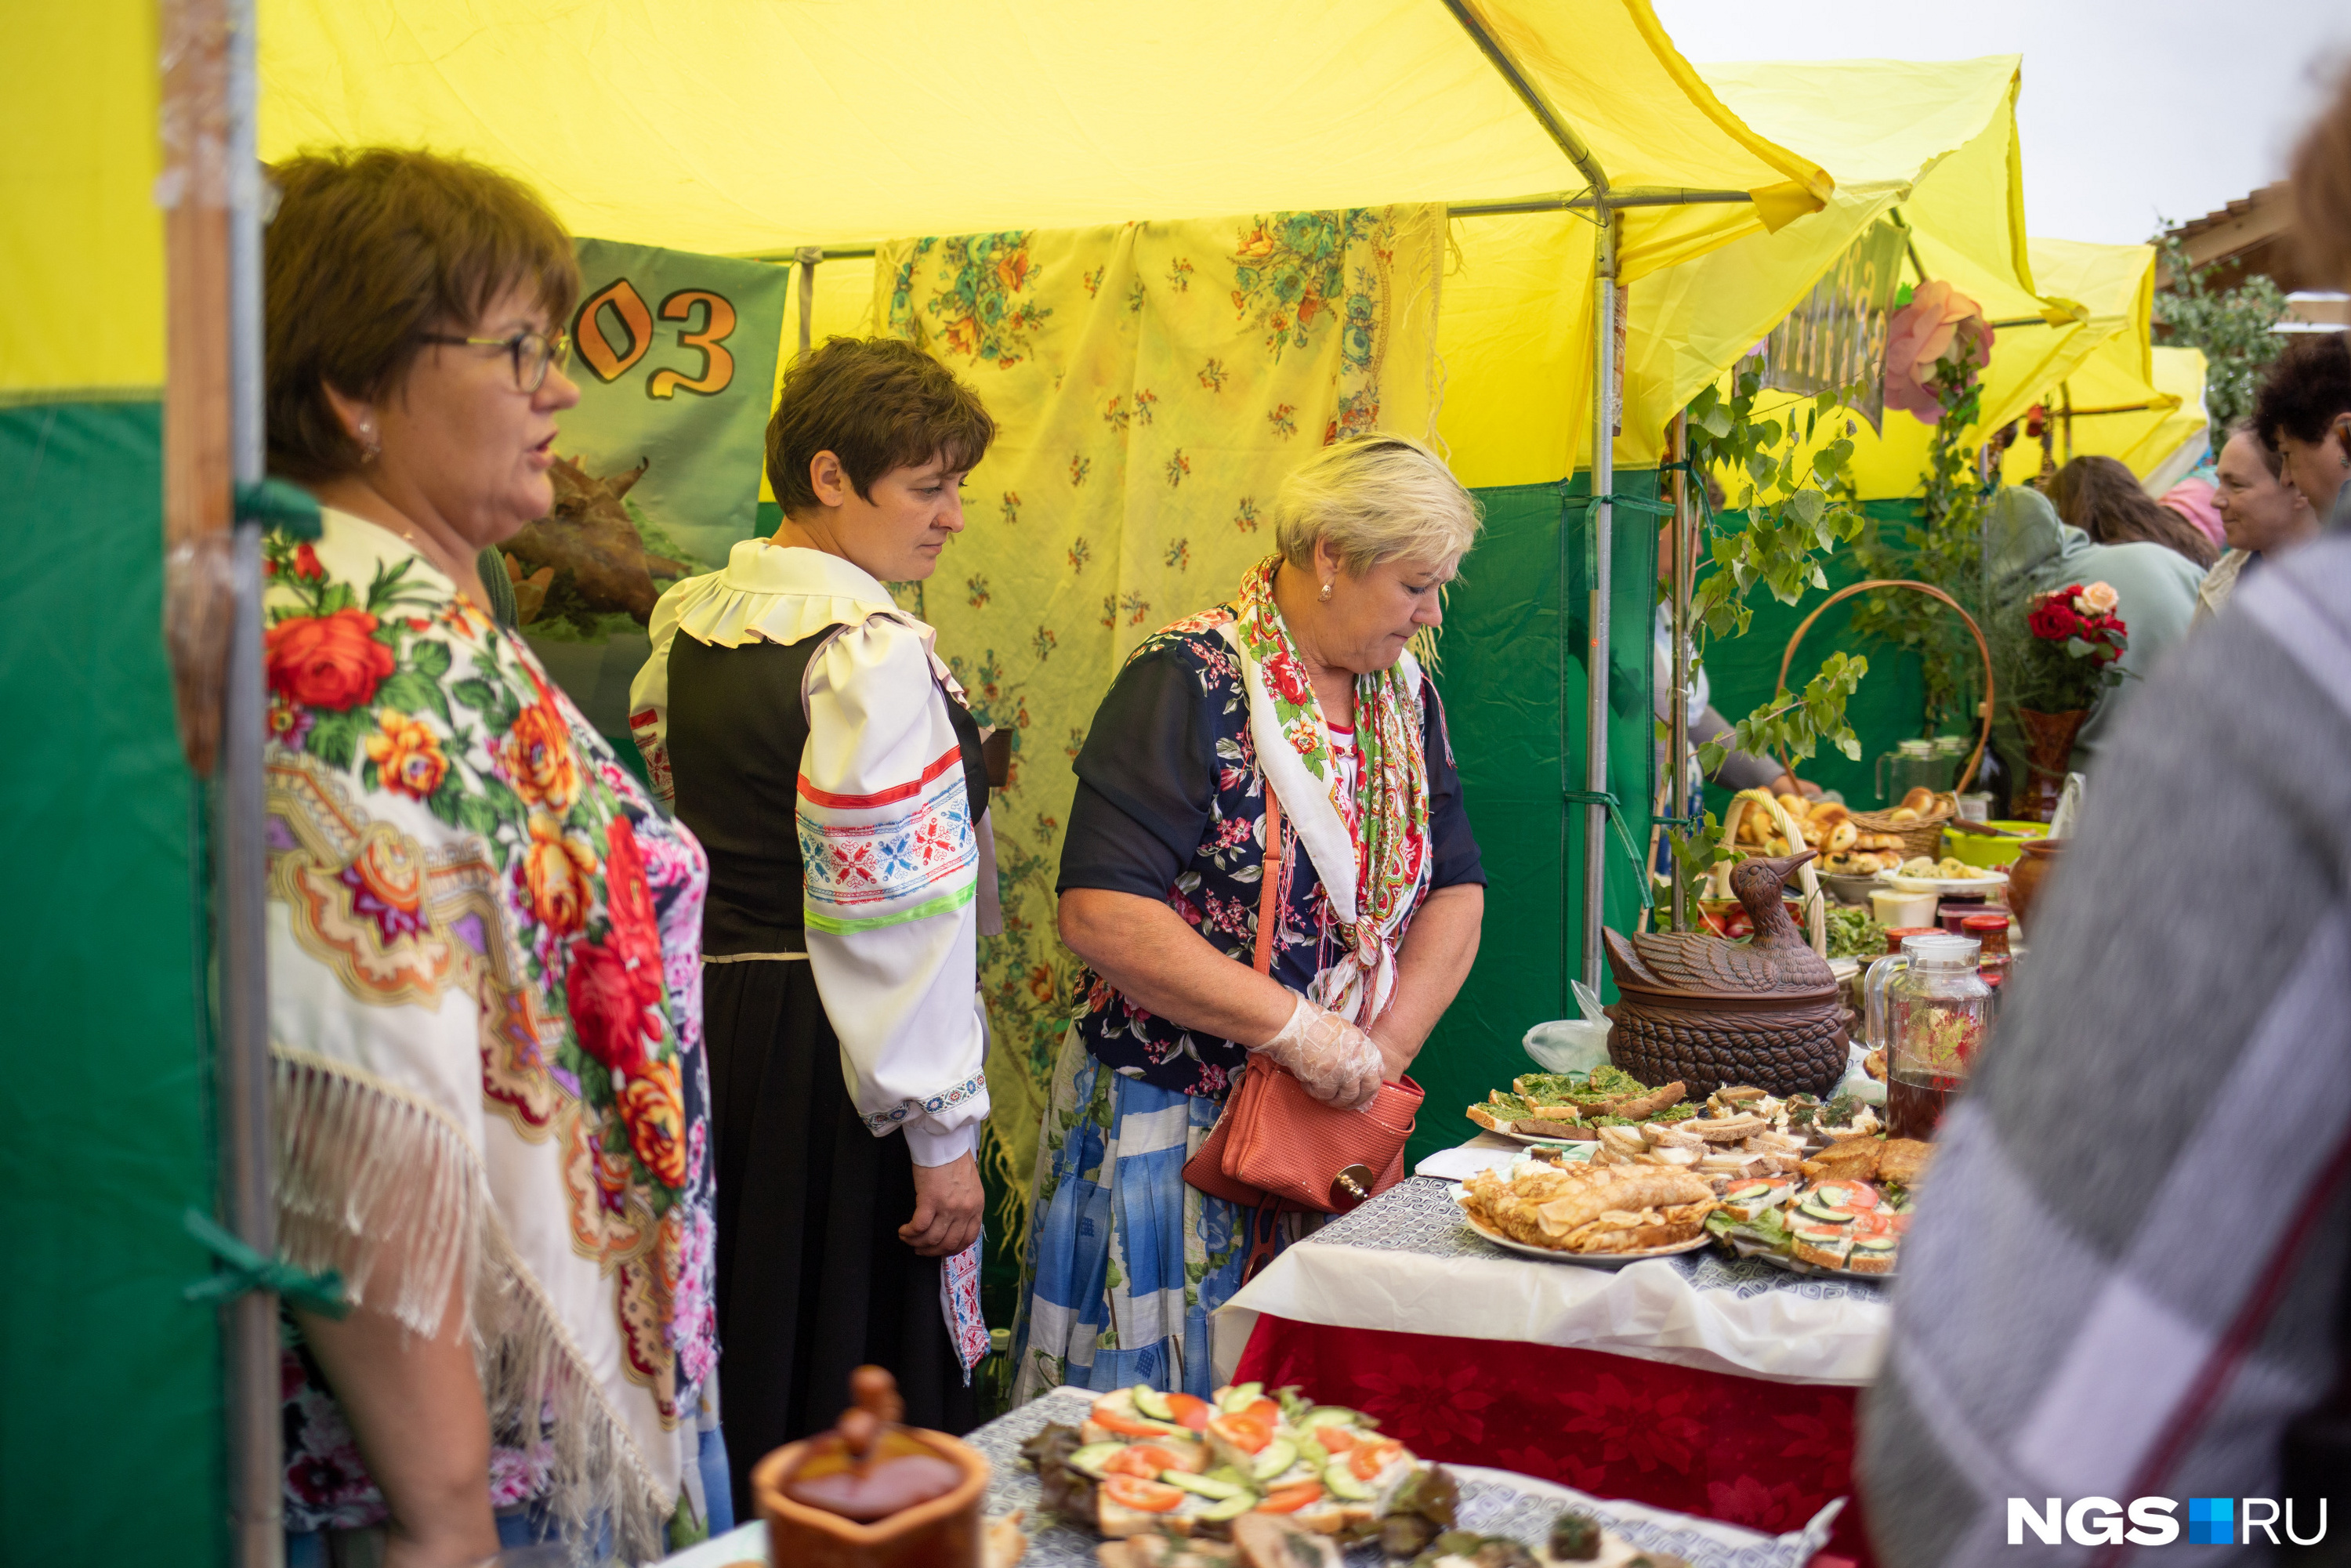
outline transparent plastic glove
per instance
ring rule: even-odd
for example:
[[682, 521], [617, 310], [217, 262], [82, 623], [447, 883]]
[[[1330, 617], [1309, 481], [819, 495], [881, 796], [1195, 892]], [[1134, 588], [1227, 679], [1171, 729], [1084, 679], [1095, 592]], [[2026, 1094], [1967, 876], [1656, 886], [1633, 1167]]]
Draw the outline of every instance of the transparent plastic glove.
[[1256, 1049], [1271, 1061], [1290, 1071], [1314, 1098], [1345, 1109], [1364, 1109], [1374, 1099], [1382, 1084], [1383, 1059], [1376, 1044], [1360, 1029], [1300, 995], [1288, 1021], [1273, 1038]]

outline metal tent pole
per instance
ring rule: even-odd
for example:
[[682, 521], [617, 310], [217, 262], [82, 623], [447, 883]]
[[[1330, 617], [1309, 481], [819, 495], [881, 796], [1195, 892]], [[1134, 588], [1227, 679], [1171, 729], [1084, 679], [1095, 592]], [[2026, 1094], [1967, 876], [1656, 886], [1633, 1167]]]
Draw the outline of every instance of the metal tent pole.
[[[229, 1228], [259, 1256], [276, 1257], [269, 1097], [263, 760], [264, 713], [261, 526], [239, 517], [232, 535], [233, 611], [224, 698], [216, 839], [219, 995], [221, 1018], [219, 1127], [223, 1207]], [[227, 0], [227, 143], [229, 400], [232, 475], [239, 486], [256, 486], [264, 476], [262, 215], [265, 190], [257, 151], [257, 66], [254, 0]], [[235, 1563], [238, 1568], [277, 1568], [283, 1560], [278, 1297], [259, 1288], [240, 1295], [225, 1308], [233, 1444], [231, 1493]]]
[[[1686, 829], [1689, 812], [1688, 765], [1689, 601], [1694, 541], [1690, 531], [1693, 476], [1687, 466], [1690, 460], [1687, 412], [1677, 414], [1671, 433], [1673, 459], [1685, 465], [1674, 473], [1670, 621], [1673, 648], [1668, 757], [1672, 811]], [[1677, 933], [1689, 929], [1682, 870], [1677, 856], [1671, 891], [1671, 926]]]
[[1590, 640], [1586, 663], [1587, 706], [1586, 811], [1581, 974], [1585, 985], [1597, 992], [1601, 983], [1606, 835], [1607, 831], [1610, 594], [1612, 563], [1614, 420], [1610, 396], [1614, 383], [1618, 219], [1604, 206], [1601, 210], [1595, 247], [1593, 436], [1590, 509], [1592, 581], [1589, 618]]

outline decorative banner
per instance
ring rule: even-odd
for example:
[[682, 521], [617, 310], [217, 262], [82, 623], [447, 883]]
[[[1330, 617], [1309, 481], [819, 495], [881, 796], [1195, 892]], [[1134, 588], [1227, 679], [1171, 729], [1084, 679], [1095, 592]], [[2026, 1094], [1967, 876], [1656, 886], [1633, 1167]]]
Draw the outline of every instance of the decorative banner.
[[931, 622], [980, 720], [1012, 733], [1012, 774], [994, 805], [1005, 932], [981, 942], [982, 983], [990, 1015], [988, 1176], [998, 1207], [988, 1235], [998, 1260], [1019, 1252], [1052, 1063], [1072, 1008], [1078, 963], [1054, 938], [1054, 885], [1074, 779], [1070, 764], [1124, 657], [1163, 626], [1230, 597], [1245, 570], [1272, 551], [1271, 501], [1282, 479], [1326, 441], [1378, 428], [1426, 439], [1434, 419], [1435, 334], [1446, 232], [1441, 206], [1401, 205], [1342, 211], [1263, 213], [1223, 219], [900, 240], [882, 247], [875, 274], [874, 319], [925, 349], [975, 387], [999, 425], [997, 442], [966, 485], [967, 526], [927, 581], [899, 589], [900, 603]]
[[582, 389], [580, 405], [560, 417], [554, 511], [505, 545], [527, 637], [551, 674], [602, 733], [625, 737], [628, 684], [650, 653], [644, 625], [657, 594], [678, 578], [722, 566], [732, 544], [756, 531], [765, 426], [770, 411], [789, 272], [786, 267], [593, 239], [578, 240], [583, 298], [569, 327], [576, 346], [569, 372]]
[[1881, 371], [1909, 231], [1892, 219], [1881, 219], [1858, 237], [1813, 290], [1767, 337], [1764, 347], [1764, 386], [1808, 396], [1867, 382], [1867, 392], [1852, 408], [1867, 419], [1874, 430], [1883, 426], [1884, 392]]

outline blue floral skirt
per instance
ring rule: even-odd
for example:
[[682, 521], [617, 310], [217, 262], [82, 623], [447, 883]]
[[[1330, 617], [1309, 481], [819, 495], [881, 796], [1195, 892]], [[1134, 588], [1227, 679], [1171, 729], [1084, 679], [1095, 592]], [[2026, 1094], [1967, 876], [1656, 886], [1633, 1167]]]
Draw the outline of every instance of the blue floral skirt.
[[[1074, 1027], [1065, 1036], [1051, 1082], [1040, 1145], [1029, 1237], [1023, 1250], [1021, 1303], [1013, 1335], [1016, 1405], [1062, 1384], [1105, 1390], [1142, 1384], [1206, 1396], [1214, 1387], [1208, 1318], [1239, 1289], [1250, 1252], [1251, 1212], [1188, 1186], [1181, 1169], [1215, 1127], [1222, 1101], [1158, 1088], [1110, 1069], [1091, 1056]], [[1270, 1242], [1276, 1251], [1319, 1217], [1284, 1217]]]

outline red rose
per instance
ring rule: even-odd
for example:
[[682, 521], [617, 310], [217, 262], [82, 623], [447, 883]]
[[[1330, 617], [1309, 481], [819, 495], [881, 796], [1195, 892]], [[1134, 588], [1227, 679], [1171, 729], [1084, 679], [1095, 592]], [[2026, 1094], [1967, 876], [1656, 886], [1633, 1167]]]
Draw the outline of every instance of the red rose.
[[2080, 620], [2065, 600], [2058, 596], [2053, 596], [2033, 606], [2028, 617], [2030, 628], [2036, 637], [2045, 640], [2062, 642], [2082, 632]]
[[659, 1001], [662, 963], [657, 918], [652, 899], [642, 852], [627, 818], [616, 816], [608, 826], [605, 896], [613, 946], [647, 970], [651, 1003]]
[[1311, 682], [1295, 659], [1277, 658], [1268, 662], [1262, 669], [1270, 690], [1292, 706], [1304, 707], [1311, 706], [1314, 699]]
[[571, 1021], [584, 1051], [612, 1071], [626, 1077], [641, 1073], [645, 1066], [649, 1020], [643, 988], [630, 960], [609, 944], [573, 943], [566, 992]]
[[329, 615], [289, 618], [270, 628], [266, 636], [266, 666], [269, 689], [290, 703], [340, 712], [369, 703], [381, 682], [393, 672], [392, 650], [371, 636], [379, 623], [376, 617], [356, 608], [345, 608]]
[[306, 542], [298, 545], [295, 552], [294, 575], [299, 579], [310, 581], [324, 580], [325, 574], [311, 545]]

